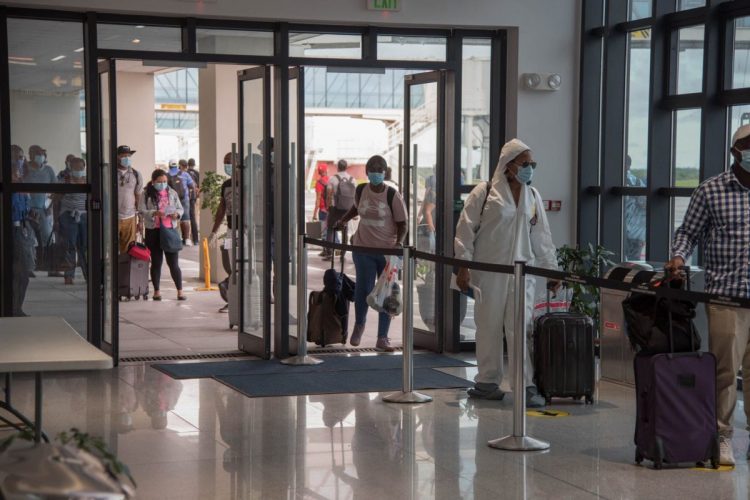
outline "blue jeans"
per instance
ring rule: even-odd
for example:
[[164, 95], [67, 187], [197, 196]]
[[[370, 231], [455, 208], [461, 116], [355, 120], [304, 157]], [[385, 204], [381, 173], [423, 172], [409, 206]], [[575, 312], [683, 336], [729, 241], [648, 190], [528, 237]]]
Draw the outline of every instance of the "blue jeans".
[[[355, 301], [355, 325], [365, 325], [367, 312], [369, 307], [366, 301], [367, 297], [374, 288], [376, 280], [384, 270], [386, 263], [386, 258], [382, 255], [367, 254], [354, 252], [352, 254], [356, 272]], [[378, 315], [378, 338], [387, 338], [391, 319], [389, 314], [380, 312]]]
[[[67, 246], [68, 261], [76, 264], [76, 255], [78, 265], [81, 267], [84, 278], [87, 279], [87, 213], [79, 214], [79, 219], [77, 222], [71, 212], [65, 212], [59, 217], [60, 231]], [[73, 278], [75, 271], [75, 265], [74, 268], [63, 273], [66, 278]]]

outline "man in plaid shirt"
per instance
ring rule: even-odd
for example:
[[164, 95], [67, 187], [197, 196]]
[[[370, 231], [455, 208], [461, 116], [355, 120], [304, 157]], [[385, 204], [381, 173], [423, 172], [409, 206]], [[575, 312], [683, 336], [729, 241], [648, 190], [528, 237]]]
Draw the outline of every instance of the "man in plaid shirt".
[[[705, 258], [706, 292], [745, 298], [750, 297], [750, 124], [739, 128], [733, 135], [731, 153], [735, 161], [730, 170], [704, 181], [694, 192], [681, 227], [676, 231], [671, 251], [672, 258], [665, 267], [672, 272], [684, 265], [698, 243], [702, 243]], [[717, 415], [720, 438], [720, 464], [734, 466], [734, 456], [732, 447], [733, 417], [737, 396], [735, 379], [738, 369], [742, 367], [746, 419], [750, 421], [750, 310], [708, 305], [709, 331], [709, 349], [717, 357]]]

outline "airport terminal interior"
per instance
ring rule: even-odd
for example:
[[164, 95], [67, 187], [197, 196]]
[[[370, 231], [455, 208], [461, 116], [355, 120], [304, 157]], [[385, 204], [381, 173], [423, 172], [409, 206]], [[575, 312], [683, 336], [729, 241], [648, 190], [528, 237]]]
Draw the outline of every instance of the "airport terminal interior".
[[747, 498], [750, 444], [743, 390], [750, 382], [750, 0], [275, 0], [22, 0], [0, 3], [0, 382], [0, 498], [278, 499]]

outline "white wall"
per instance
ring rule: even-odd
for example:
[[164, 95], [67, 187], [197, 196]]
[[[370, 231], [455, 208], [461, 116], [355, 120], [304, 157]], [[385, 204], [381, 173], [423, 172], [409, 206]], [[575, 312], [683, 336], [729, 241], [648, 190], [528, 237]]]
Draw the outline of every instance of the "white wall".
[[547, 199], [563, 200], [563, 211], [550, 216], [556, 243], [573, 242], [575, 214], [574, 198], [576, 173], [577, 115], [580, 0], [467, 0], [460, 2], [453, 0], [402, 0], [402, 11], [393, 13], [367, 12], [364, 0], [277, 0], [270, 2], [239, 0], [194, 1], [188, 0], [130, 0], [126, 3], [109, 0], [24, 0], [16, 5], [103, 11], [238, 19], [285, 20], [303, 22], [408, 25], [458, 27], [519, 27], [519, 72], [555, 72], [562, 76], [562, 90], [551, 93], [518, 91], [518, 136], [534, 148], [540, 167], [535, 183]]
[[117, 92], [117, 135], [118, 145], [127, 145], [137, 152], [132, 159], [134, 167], [143, 174], [144, 179], [149, 180], [155, 167], [155, 121], [154, 98], [154, 78], [152, 74], [118, 71], [116, 76]]

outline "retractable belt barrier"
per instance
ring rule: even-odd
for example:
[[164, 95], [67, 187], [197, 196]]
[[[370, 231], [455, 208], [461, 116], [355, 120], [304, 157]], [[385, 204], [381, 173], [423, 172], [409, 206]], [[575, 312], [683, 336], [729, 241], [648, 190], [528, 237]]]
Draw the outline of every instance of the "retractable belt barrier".
[[508, 451], [526, 451], [547, 449], [549, 444], [526, 435], [524, 369], [526, 347], [525, 282], [527, 275], [541, 277], [556, 281], [581, 284], [606, 289], [653, 295], [657, 297], [730, 307], [750, 309], [750, 299], [746, 298], [675, 289], [665, 286], [656, 286], [649, 283], [637, 284], [597, 277], [585, 276], [526, 265], [524, 261], [517, 261], [513, 266], [463, 260], [425, 252], [409, 247], [394, 249], [381, 249], [334, 243], [300, 236], [301, 247], [307, 244], [338, 250], [372, 254], [403, 256], [404, 275], [403, 342], [404, 347], [403, 360], [404, 379], [402, 392], [384, 397], [384, 401], [405, 403], [426, 402], [432, 398], [413, 391], [413, 360], [412, 293], [414, 265], [417, 259], [444, 265], [486, 272], [514, 275], [516, 282], [525, 285], [516, 287], [514, 323], [517, 336], [515, 355], [520, 362], [515, 363], [514, 386], [514, 426], [512, 435], [490, 441], [488, 446]]

